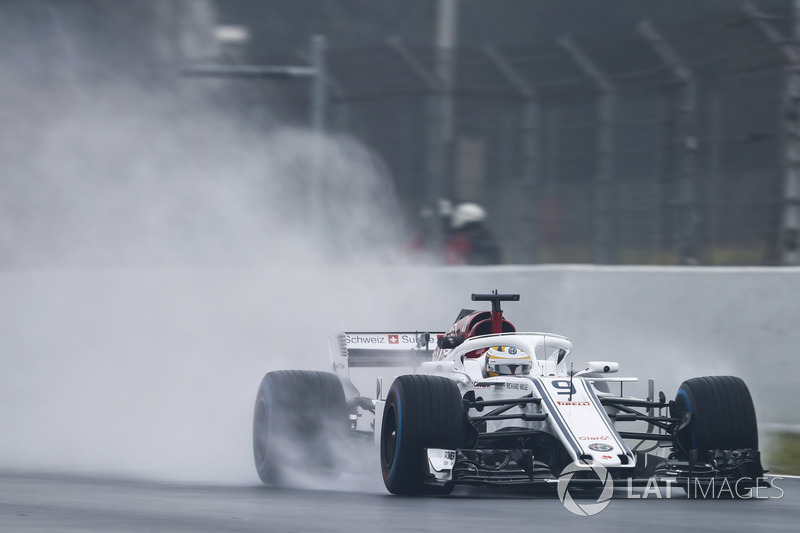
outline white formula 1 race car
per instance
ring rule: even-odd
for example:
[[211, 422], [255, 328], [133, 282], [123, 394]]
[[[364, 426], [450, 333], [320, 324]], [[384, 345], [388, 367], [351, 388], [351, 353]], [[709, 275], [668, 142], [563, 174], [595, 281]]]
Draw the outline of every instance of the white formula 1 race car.
[[[758, 446], [756, 414], [748, 388], [740, 378], [729, 376], [698, 377], [684, 381], [673, 400], [667, 401], [662, 391], [656, 398], [653, 380], [648, 380], [648, 398], [624, 396], [623, 384], [638, 379], [612, 376], [620, 369], [617, 362], [593, 361], [574, 372], [567, 362], [572, 346], [568, 338], [548, 333], [522, 333], [503, 317], [501, 301], [519, 301], [519, 294], [472, 294], [472, 301], [491, 302], [491, 311], [462, 310], [452, 327], [445, 333], [341, 333], [333, 340], [334, 373], [293, 370], [270, 372], [262, 380], [255, 404], [253, 444], [257, 472], [264, 483], [281, 484], [294, 469], [322, 472], [335, 468], [336, 447], [348, 439], [373, 440], [379, 452], [384, 483], [390, 493], [405, 495], [447, 494], [458, 484], [485, 485], [527, 488], [554, 487], [563, 470], [578, 471], [569, 483], [584, 481], [589, 488], [600, 482], [589, 470], [601, 465], [617, 483], [636, 486], [654, 482], [687, 487], [697, 481], [736, 484], [737, 494], [765, 484]], [[364, 374], [376, 390], [375, 397], [364, 395], [355, 384]]]

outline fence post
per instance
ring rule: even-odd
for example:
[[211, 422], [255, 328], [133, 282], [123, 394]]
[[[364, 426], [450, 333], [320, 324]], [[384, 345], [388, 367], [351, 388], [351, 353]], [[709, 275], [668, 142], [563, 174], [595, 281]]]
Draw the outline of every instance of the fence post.
[[[765, 16], [752, 4], [746, 4], [743, 9], [757, 29], [775, 49], [784, 62], [784, 87], [782, 97], [782, 104], [784, 121], [783, 132], [783, 144], [784, 174], [782, 192], [782, 209], [780, 227], [778, 231], [778, 246], [781, 265], [800, 265], [800, 53], [794, 46], [795, 42], [788, 42], [780, 32], [765, 20]], [[800, 0], [794, 0], [794, 41], [800, 40]]]
[[485, 50], [486, 56], [500, 73], [517, 91], [523, 99], [522, 128], [521, 126], [522, 161], [521, 168], [523, 189], [531, 217], [529, 223], [523, 233], [523, 249], [519, 259], [526, 263], [539, 263], [539, 206], [541, 187], [539, 176], [539, 164], [541, 159], [539, 151], [539, 134], [540, 106], [535, 88], [493, 47], [489, 46]]
[[613, 193], [614, 181], [614, 121], [616, 109], [616, 96], [614, 88], [608, 79], [568, 35], [563, 35], [558, 42], [585, 75], [591, 79], [600, 93], [598, 104], [598, 161], [594, 184], [594, 259], [597, 264], [616, 264], [616, 252], [614, 222], [612, 216], [611, 197]]
[[680, 152], [679, 188], [678, 235], [678, 249], [681, 264], [696, 264], [698, 255], [697, 232], [697, 186], [696, 153], [698, 147], [697, 132], [697, 87], [694, 77], [674, 48], [660, 35], [649, 21], [641, 21], [636, 28], [640, 34], [667, 66], [671, 68], [674, 75], [681, 87], [681, 97], [678, 116], [678, 145]]
[[326, 40], [324, 36], [320, 35], [316, 35], [312, 37], [311, 48], [311, 66], [317, 74], [312, 77], [311, 90], [311, 115], [312, 129], [317, 133], [322, 134], [325, 130], [325, 117], [327, 104], [325, 91], [327, 80], [326, 62], [325, 58]]
[[[321, 110], [321, 123], [326, 132], [329, 124], [339, 131], [346, 131], [349, 126], [349, 113], [347, 107], [348, 96], [346, 90], [335, 78], [327, 67], [328, 52], [327, 47], [327, 40], [322, 41], [317, 49], [313, 39], [308, 52], [299, 52], [295, 55], [301, 60], [312, 64], [319, 62], [321, 66], [321, 71], [324, 77], [320, 81], [320, 86], [311, 88], [311, 94], [312, 124], [314, 120], [314, 109]], [[319, 102], [323, 105], [314, 105], [314, 92], [324, 88], [320, 95], [325, 97]], [[323, 54], [317, 59], [312, 58], [315, 53]]]
[[713, 202], [715, 193], [719, 190], [723, 183], [722, 174], [722, 120], [723, 114], [721, 97], [719, 93], [715, 91], [710, 95], [709, 108], [708, 140], [709, 144], [708, 157], [708, 189], [707, 196], [710, 200], [707, 205], [706, 212], [708, 232], [707, 234], [708, 242], [713, 245], [720, 240], [720, 206]]
[[435, 74], [439, 80], [440, 94], [441, 131], [442, 141], [447, 148], [451, 144], [455, 128], [454, 124], [455, 118], [454, 114], [453, 91], [455, 83], [455, 58], [457, 47], [459, 0], [438, 0], [437, 13], [436, 48], [436, 59]]

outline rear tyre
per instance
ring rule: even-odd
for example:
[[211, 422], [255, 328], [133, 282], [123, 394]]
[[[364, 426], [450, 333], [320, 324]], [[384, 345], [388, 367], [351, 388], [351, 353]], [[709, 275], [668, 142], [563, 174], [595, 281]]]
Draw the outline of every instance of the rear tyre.
[[447, 494], [452, 491], [453, 485], [436, 486], [423, 483], [429, 476], [426, 466], [425, 448], [439, 448], [455, 450], [462, 447], [465, 438], [464, 413], [461, 395], [456, 382], [440, 376], [422, 375], [402, 375], [395, 380], [388, 393], [383, 414], [380, 439], [381, 467], [385, 486], [389, 492], [399, 495], [418, 495]]
[[684, 412], [691, 413], [691, 420], [688, 426], [677, 434], [675, 443], [678, 450], [688, 455], [691, 450], [697, 450], [699, 461], [709, 461], [709, 451], [713, 450], [758, 449], [758, 436], [755, 409], [749, 390], [742, 379], [734, 376], [712, 376], [695, 378], [684, 381], [678, 391], [675, 402], [676, 413], [680, 418]]
[[262, 380], [256, 398], [253, 423], [253, 447], [255, 464], [258, 475], [265, 484], [282, 485], [287, 483], [290, 473], [295, 472], [318, 475], [335, 473], [335, 447], [345, 435], [348, 422], [348, 413], [342, 384], [334, 374], [314, 371], [286, 370], [267, 373]]

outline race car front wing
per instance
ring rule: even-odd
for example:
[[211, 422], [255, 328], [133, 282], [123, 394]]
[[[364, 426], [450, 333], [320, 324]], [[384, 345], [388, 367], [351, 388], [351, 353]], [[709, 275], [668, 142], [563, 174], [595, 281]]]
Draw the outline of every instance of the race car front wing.
[[[436, 485], [453, 483], [460, 484], [506, 486], [547, 486], [558, 482], [558, 474], [571, 461], [564, 452], [559, 453], [558, 443], [549, 433], [535, 429], [510, 428], [503, 431], [485, 432], [485, 422], [496, 420], [546, 421], [550, 413], [519, 412], [508, 414], [514, 407], [525, 405], [540, 405], [543, 400], [529, 394], [515, 399], [486, 400], [465, 397], [465, 410], [480, 408], [481, 413], [469, 417], [470, 427], [474, 429], [471, 447], [456, 450], [426, 449], [429, 478], [427, 482]], [[655, 484], [662, 486], [676, 485], [688, 487], [736, 482], [737, 489], [748, 490], [754, 487], [769, 487], [758, 451], [749, 449], [733, 450], [711, 450], [705, 455], [711, 459], [703, 463], [697, 460], [698, 450], [689, 451], [688, 457], [682, 458], [674, 450], [667, 458], [638, 451], [633, 446], [636, 456], [636, 468], [621, 468], [608, 470], [617, 485], [644, 486]], [[608, 418], [616, 423], [642, 421], [647, 423], [647, 432], [619, 431], [620, 438], [642, 442], [653, 441], [670, 446], [679, 430], [688, 420], [659, 415], [664, 411], [673, 412], [661, 392], [658, 400], [617, 397], [599, 397], [600, 404], [612, 408]], [[570, 483], [600, 486], [600, 479], [588, 476], [574, 476]], [[580, 456], [577, 460], [591, 465], [591, 458]]]

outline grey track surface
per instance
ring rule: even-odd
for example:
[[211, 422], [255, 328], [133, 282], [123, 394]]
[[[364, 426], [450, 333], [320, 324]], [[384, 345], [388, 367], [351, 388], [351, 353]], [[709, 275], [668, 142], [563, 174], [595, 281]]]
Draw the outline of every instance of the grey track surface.
[[[129, 532], [137, 531], [194, 532], [257, 531], [280, 532], [385, 532], [389, 531], [504, 532], [542, 531], [544, 527], [565, 531], [621, 532], [730, 531], [797, 531], [800, 518], [800, 479], [779, 479], [784, 496], [779, 499], [724, 501], [686, 500], [682, 490], [674, 491], [672, 499], [628, 499], [626, 490], [618, 490], [607, 508], [595, 517], [578, 517], [568, 512], [556, 497], [501, 494], [495, 491], [459, 489], [450, 497], [424, 498], [402, 498], [383, 493], [281, 489], [258, 486], [205, 486], [157, 483], [83, 476], [0, 472], [0, 532], [78, 531]], [[772, 489], [771, 495], [779, 495], [780, 491]]]

